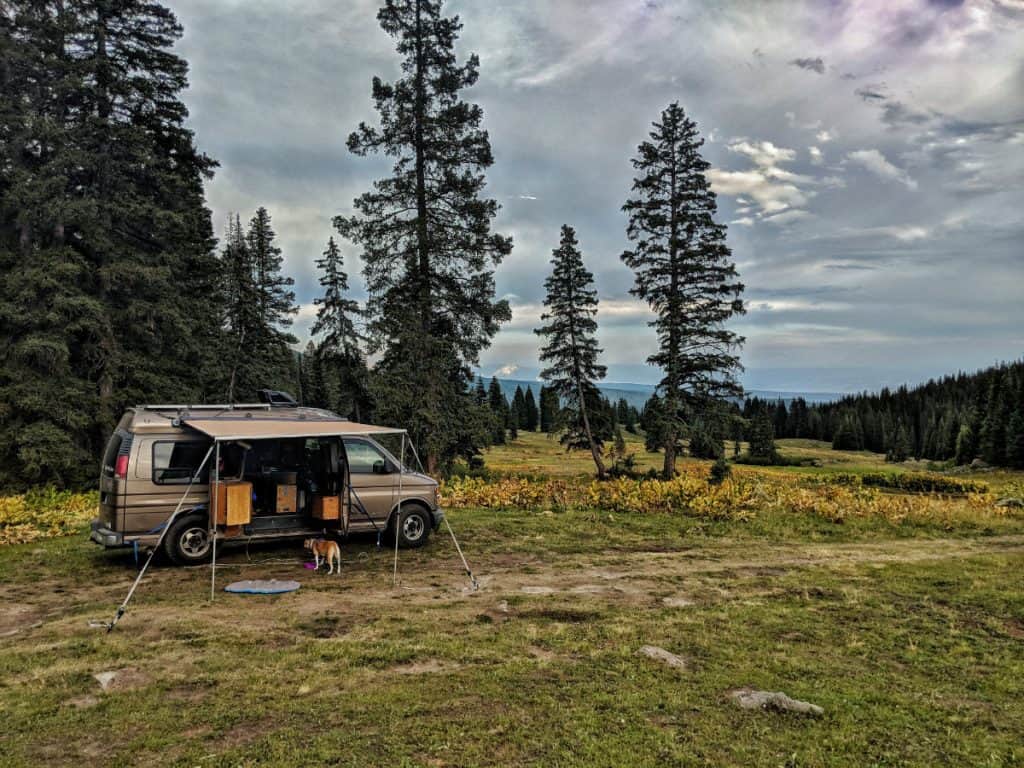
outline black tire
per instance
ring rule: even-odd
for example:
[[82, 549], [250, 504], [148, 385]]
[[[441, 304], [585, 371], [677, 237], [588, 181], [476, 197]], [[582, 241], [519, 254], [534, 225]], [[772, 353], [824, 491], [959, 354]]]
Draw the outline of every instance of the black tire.
[[[397, 529], [399, 539], [398, 543], [401, 548], [419, 548], [426, 544], [430, 535], [432, 524], [429, 512], [423, 507], [418, 504], [403, 504], [401, 508], [401, 516], [398, 520], [397, 510], [393, 518], [392, 535]], [[397, 521], [397, 526], [393, 525]]]
[[188, 514], [176, 520], [167, 532], [162, 544], [163, 551], [171, 563], [180, 566], [198, 565], [209, 561], [212, 553], [212, 542], [210, 536], [208, 520], [206, 515]]

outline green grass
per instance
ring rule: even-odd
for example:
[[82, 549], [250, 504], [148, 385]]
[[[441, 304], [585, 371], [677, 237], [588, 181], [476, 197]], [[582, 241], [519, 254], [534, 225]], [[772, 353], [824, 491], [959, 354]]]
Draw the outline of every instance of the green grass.
[[[594, 465], [589, 453], [582, 451], [566, 451], [556, 438], [545, 434], [521, 431], [517, 440], [502, 446], [495, 446], [485, 450], [484, 455], [487, 469], [498, 474], [511, 474], [564, 477], [594, 474]], [[865, 451], [834, 451], [830, 443], [807, 439], [786, 439], [775, 441], [779, 452], [787, 458], [814, 461], [820, 466], [782, 467], [734, 467], [739, 472], [757, 472], [823, 477], [839, 473], [845, 474], [923, 472], [929, 471], [928, 462], [911, 460], [898, 464], [886, 463], [884, 455]], [[996, 490], [1011, 489], [1019, 493], [1024, 486], [1024, 472], [999, 469], [962, 473], [954, 476], [986, 482]], [[643, 436], [622, 432], [628, 450], [635, 454], [637, 471], [662, 470], [663, 454], [645, 451]], [[678, 459], [679, 467], [691, 463], [706, 464], [710, 462], [683, 456]], [[726, 442], [726, 457], [732, 457], [733, 443]], [[741, 446], [741, 451], [748, 450], [745, 441]]]
[[[399, 554], [400, 586], [392, 587], [392, 552], [364, 538], [343, 545], [344, 573], [339, 579], [302, 570], [302, 551], [289, 544], [223, 552], [216, 601], [209, 603], [209, 569], [153, 568], [117, 629], [110, 634], [88, 627], [89, 619], [109, 620], [136, 574], [129, 555], [101, 551], [79, 535], [0, 547], [0, 765], [321, 766], [865, 766], [1009, 766], [1024, 764], [1024, 514], [965, 516], [954, 525], [926, 519], [857, 518], [837, 523], [821, 515], [758, 511], [748, 520], [714, 520], [682, 514], [614, 514], [600, 510], [466, 510], [448, 513], [483, 588], [470, 592], [453, 544], [442, 534], [423, 549]], [[499, 473], [571, 476], [593, 473], [586, 453], [565, 454], [556, 440], [526, 433], [516, 444], [488, 451], [488, 467]], [[739, 473], [782, 472], [812, 474], [906, 471], [870, 454], [831, 452], [824, 444], [781, 440], [782, 452], [819, 458], [823, 467], [735, 468]], [[780, 691], [825, 707], [821, 718], [738, 709], [728, 691], [743, 686]], [[237, 578], [298, 578], [304, 586], [294, 595], [240, 597], [218, 591]], [[688, 660], [684, 671], [638, 655], [642, 645], [657, 645]], [[93, 674], [118, 670], [113, 688], [103, 692]], [[660, 467], [660, 455], [640, 454], [641, 467]], [[1021, 474], [1000, 473], [1008, 488]]]
[[[87, 619], [109, 618], [134, 575], [129, 558], [97, 550], [78, 536], [0, 549], [4, 607], [0, 637], [0, 706], [5, 714], [0, 763], [13, 766], [46, 764], [503, 766], [740, 765], [1014, 765], [1024, 759], [1024, 534], [996, 537], [890, 539], [882, 528], [859, 531], [815, 520], [712, 524], [664, 515], [629, 521], [606, 515], [457, 511], [451, 517], [484, 589], [468, 593], [451, 542], [438, 537], [425, 550], [400, 553], [401, 589], [391, 588], [391, 553], [363, 540], [345, 547], [345, 574], [340, 580], [300, 570], [301, 552], [288, 546], [229, 552], [219, 585], [238, 577], [300, 578], [300, 592], [278, 597], [209, 596], [208, 570], [156, 568], [118, 628], [110, 635], [86, 627]], [[825, 707], [822, 719], [738, 710], [726, 692], [744, 685], [782, 691]], [[690, 670], [677, 671], [636, 654], [647, 643], [688, 658]], [[121, 669], [121, 683], [103, 694], [92, 674]], [[670, 608], [663, 599], [683, 596], [694, 605]]]

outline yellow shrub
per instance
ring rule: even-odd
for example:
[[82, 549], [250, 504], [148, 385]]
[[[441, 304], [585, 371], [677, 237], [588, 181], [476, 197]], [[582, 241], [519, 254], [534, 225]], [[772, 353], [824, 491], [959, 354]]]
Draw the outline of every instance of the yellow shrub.
[[745, 473], [716, 486], [709, 483], [707, 468], [690, 464], [674, 480], [638, 480], [619, 478], [603, 482], [582, 480], [544, 480], [510, 477], [488, 482], [480, 478], [455, 478], [442, 485], [442, 503], [453, 508], [549, 508], [563, 510], [598, 510], [627, 514], [683, 514], [702, 518], [748, 520], [759, 512], [813, 515], [838, 523], [854, 518], [882, 518], [896, 525], [906, 520], [938, 523], [947, 526], [988, 516], [1000, 516], [1005, 512], [995, 506], [996, 497], [987, 491], [953, 498], [939, 494], [896, 494], [860, 484], [830, 483], [826, 477], [809, 479], [793, 476]]
[[0, 545], [29, 542], [38, 539], [69, 535], [77, 532], [96, 514], [97, 498], [94, 493], [74, 493], [50, 488], [34, 490], [22, 495], [0, 497]]

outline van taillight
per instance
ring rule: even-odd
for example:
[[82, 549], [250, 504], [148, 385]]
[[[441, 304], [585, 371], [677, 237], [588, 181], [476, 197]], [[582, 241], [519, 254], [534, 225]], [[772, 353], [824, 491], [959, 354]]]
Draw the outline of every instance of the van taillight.
[[115, 476], [122, 479], [126, 479], [129, 459], [129, 455], [119, 455], [117, 458], [115, 468]]

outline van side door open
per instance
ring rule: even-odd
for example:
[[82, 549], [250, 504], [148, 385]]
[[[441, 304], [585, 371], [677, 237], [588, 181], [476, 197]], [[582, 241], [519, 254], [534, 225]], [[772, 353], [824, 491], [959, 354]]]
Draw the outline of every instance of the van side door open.
[[379, 527], [388, 519], [394, 504], [397, 502], [395, 478], [398, 469], [375, 442], [365, 438], [347, 437], [343, 439], [347, 456], [352, 487], [370, 516]]

